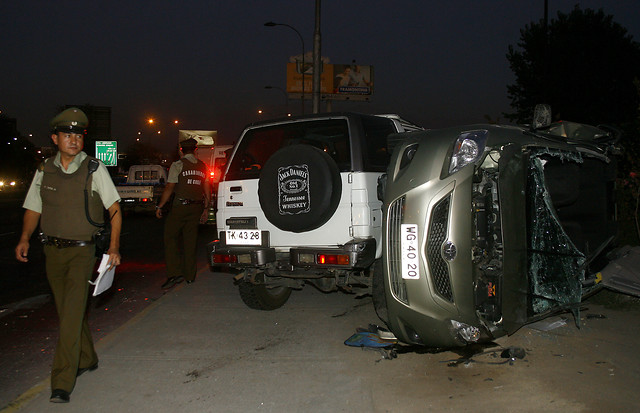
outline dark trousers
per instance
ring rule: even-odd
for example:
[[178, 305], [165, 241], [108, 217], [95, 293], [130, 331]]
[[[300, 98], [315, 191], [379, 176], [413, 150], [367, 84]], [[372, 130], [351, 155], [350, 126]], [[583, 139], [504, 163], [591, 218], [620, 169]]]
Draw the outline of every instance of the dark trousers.
[[203, 210], [203, 204], [181, 205], [174, 204], [166, 220], [164, 233], [165, 257], [168, 277], [182, 276], [188, 281], [194, 281], [197, 269], [196, 255], [198, 226]]
[[86, 312], [89, 286], [88, 282], [91, 278], [95, 263], [95, 249], [94, 245], [79, 247], [58, 248], [54, 246], [45, 245], [44, 250], [46, 258], [46, 268], [48, 280], [53, 293], [60, 324], [59, 335], [51, 372], [51, 389], [59, 389], [71, 392], [75, 384], [78, 368], [85, 368], [95, 365], [98, 361], [88, 324]]

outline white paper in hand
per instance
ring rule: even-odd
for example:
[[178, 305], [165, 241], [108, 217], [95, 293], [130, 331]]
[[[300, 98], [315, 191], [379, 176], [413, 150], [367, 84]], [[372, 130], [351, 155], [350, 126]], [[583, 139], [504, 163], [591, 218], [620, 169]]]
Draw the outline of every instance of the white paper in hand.
[[93, 296], [96, 296], [105, 291], [111, 287], [113, 282], [115, 270], [115, 266], [108, 270], [107, 271], [108, 265], [109, 255], [103, 254], [101, 262], [98, 268], [98, 276], [95, 281], [89, 281], [89, 283], [95, 286]]

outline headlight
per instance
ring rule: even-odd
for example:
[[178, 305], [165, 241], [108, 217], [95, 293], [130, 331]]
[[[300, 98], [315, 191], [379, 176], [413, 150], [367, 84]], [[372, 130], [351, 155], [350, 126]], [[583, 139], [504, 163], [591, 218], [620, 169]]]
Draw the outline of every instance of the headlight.
[[484, 151], [488, 134], [488, 130], [478, 130], [474, 131], [463, 132], [457, 139], [454, 146], [449, 167], [449, 174], [452, 174], [458, 171], [467, 165], [473, 163], [478, 160]]
[[450, 320], [451, 324], [452, 331], [465, 341], [467, 343], [473, 343], [477, 342], [480, 338], [480, 331], [477, 327], [473, 326], [454, 320]]

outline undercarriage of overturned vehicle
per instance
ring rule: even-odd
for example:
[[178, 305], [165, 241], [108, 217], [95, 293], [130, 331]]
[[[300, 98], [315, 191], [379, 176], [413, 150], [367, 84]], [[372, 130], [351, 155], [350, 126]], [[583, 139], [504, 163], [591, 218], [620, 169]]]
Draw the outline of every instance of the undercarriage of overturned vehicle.
[[288, 300], [292, 289], [299, 290], [309, 283], [322, 292], [332, 292], [340, 290], [344, 292], [361, 296], [369, 294], [371, 283], [370, 270], [347, 270], [321, 271], [310, 268], [306, 270], [298, 268], [294, 270], [289, 266], [269, 264], [259, 268], [246, 268], [235, 277], [241, 298], [248, 307], [258, 310], [274, 310], [279, 308]]
[[598, 288], [596, 277], [599, 263], [598, 258], [616, 234], [613, 194], [615, 167], [602, 155], [571, 152], [541, 148], [530, 148], [523, 151], [508, 147], [501, 152], [493, 150], [475, 173], [472, 198], [473, 218], [472, 252], [476, 309], [479, 318], [493, 335], [502, 335], [498, 330], [511, 333], [523, 324], [543, 317], [560, 309], [568, 309], [577, 313], [582, 297]]

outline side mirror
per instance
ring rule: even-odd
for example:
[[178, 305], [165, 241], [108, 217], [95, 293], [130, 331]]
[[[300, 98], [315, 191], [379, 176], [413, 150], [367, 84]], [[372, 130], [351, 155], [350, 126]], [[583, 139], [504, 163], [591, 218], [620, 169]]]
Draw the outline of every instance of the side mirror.
[[386, 188], [387, 178], [387, 174], [385, 173], [378, 177], [377, 182], [377, 196], [378, 200], [384, 202], [384, 197]]
[[551, 124], [551, 109], [550, 105], [546, 104], [536, 104], [533, 117], [532, 126], [533, 130], [542, 128], [547, 127]]

